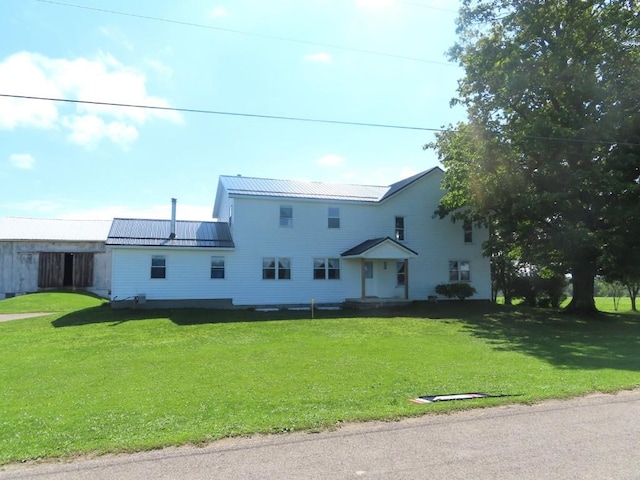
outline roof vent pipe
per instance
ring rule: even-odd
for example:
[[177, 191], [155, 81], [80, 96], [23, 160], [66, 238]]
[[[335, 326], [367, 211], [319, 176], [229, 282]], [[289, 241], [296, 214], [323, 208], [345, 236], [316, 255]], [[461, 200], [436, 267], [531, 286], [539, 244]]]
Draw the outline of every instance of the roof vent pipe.
[[171, 218], [170, 230], [171, 228], [170, 235], [170, 239], [174, 239], [176, 236], [176, 207], [177, 201], [174, 197], [171, 200], [172, 203]]

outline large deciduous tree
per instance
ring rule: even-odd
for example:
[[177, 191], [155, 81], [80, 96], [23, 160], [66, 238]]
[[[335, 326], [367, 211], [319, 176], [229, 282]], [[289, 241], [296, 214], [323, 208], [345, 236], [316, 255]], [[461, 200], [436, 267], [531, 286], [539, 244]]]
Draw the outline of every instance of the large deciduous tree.
[[[594, 280], [601, 258], [609, 245], [637, 245], [638, 239], [631, 239], [624, 226], [640, 221], [638, 179], [640, 172], [640, 6], [639, 0], [463, 0], [458, 21], [459, 40], [449, 54], [466, 72], [459, 83], [457, 102], [467, 108], [468, 120], [441, 133], [433, 144], [446, 170], [444, 185], [447, 191], [440, 204], [441, 217], [450, 214], [488, 223], [501, 240], [509, 239], [528, 262], [573, 275], [573, 299], [568, 309], [585, 313], [594, 312]], [[631, 217], [620, 223], [626, 211]]]

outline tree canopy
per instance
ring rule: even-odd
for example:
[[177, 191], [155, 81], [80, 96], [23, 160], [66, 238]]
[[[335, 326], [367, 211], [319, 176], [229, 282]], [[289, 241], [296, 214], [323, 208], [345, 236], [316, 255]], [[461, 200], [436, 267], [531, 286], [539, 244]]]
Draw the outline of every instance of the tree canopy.
[[624, 249], [640, 249], [640, 236], [637, 231], [640, 218], [640, 5], [637, 0], [463, 0], [458, 21], [459, 42], [450, 50], [450, 57], [464, 68], [465, 75], [459, 82], [457, 103], [467, 108], [468, 120], [445, 130], [430, 146], [436, 149], [446, 171], [444, 183], [446, 190], [437, 212], [443, 216], [462, 217], [491, 225], [493, 244], [501, 242], [518, 251], [524, 261], [572, 275], [574, 292], [570, 310], [594, 312], [594, 277], [608, 257], [609, 269], [624, 260]]

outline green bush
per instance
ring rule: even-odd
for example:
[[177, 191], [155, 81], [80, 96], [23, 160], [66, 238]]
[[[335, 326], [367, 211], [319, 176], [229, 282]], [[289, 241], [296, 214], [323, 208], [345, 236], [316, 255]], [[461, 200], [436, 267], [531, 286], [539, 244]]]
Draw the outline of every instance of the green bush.
[[457, 283], [440, 284], [435, 287], [435, 292], [448, 298], [456, 298], [460, 300], [464, 300], [464, 299], [472, 296], [476, 293], [476, 289], [468, 283], [464, 282], [455, 282]]

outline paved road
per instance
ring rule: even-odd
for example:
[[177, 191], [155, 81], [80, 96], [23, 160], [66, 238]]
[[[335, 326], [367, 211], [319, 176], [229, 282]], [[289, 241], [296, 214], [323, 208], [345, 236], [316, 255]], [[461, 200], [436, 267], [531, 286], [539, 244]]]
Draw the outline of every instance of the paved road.
[[465, 478], [502, 479], [640, 479], [640, 389], [615, 395], [598, 394], [567, 401], [551, 401], [531, 406], [511, 406], [477, 410], [447, 415], [431, 416], [390, 423], [371, 423], [348, 425], [336, 431], [317, 434], [296, 434], [223, 440], [202, 448], [182, 447], [129, 455], [109, 456], [63, 464], [48, 464], [33, 466], [10, 466], [0, 473], [1, 479], [92, 479], [99, 480], [170, 479], [189, 480], [212, 479], [382, 479]]

